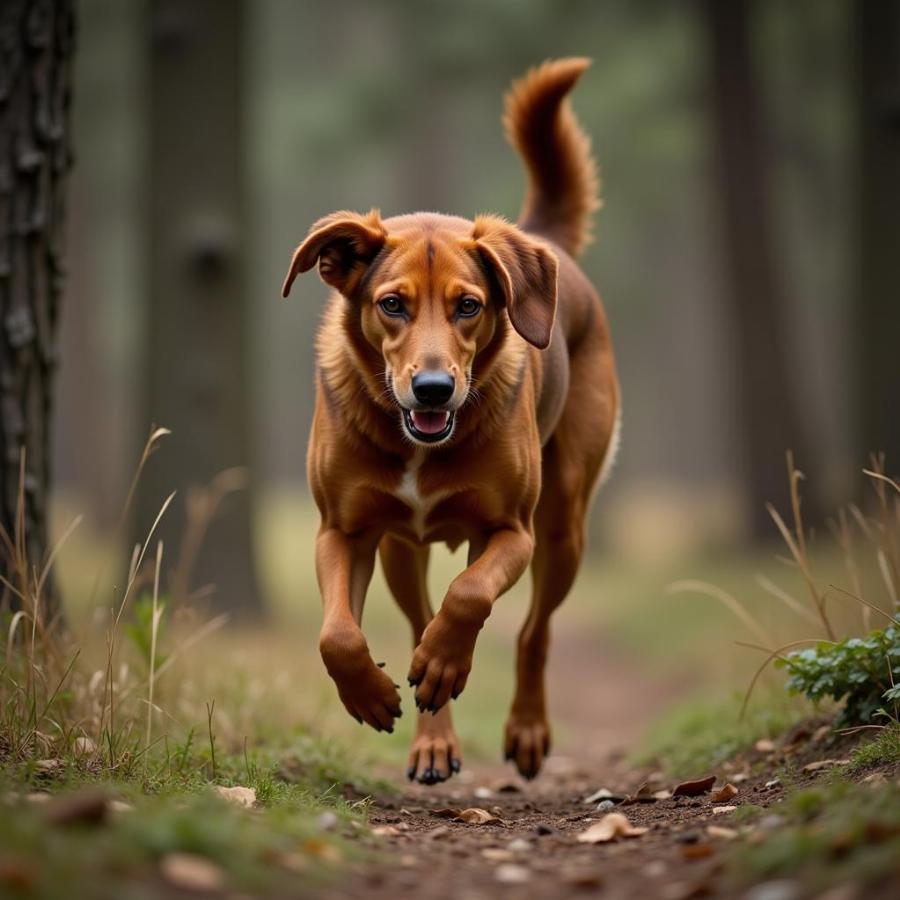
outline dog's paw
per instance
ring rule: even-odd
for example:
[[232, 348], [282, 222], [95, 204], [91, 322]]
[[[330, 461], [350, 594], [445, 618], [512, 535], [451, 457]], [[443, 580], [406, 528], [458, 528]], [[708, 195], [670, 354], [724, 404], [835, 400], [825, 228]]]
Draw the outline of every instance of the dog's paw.
[[419, 711], [437, 713], [451, 698], [456, 699], [464, 689], [471, 668], [477, 629], [460, 623], [442, 612], [438, 613], [425, 630], [413, 656], [408, 678], [410, 686], [416, 686], [415, 700]]
[[551, 732], [549, 724], [543, 716], [519, 715], [513, 713], [507, 722], [505, 732], [504, 750], [505, 760], [513, 760], [519, 772], [525, 779], [533, 779], [539, 772], [546, 757], [549, 753], [551, 744]]
[[461, 757], [458, 739], [451, 725], [449, 712], [446, 708], [435, 716], [420, 716], [416, 735], [412, 742], [406, 774], [410, 780], [417, 780], [422, 784], [430, 785], [444, 781], [461, 770]]
[[362, 724], [364, 722], [378, 731], [392, 732], [394, 720], [401, 716], [401, 700], [397, 684], [373, 662], [363, 635], [358, 628], [343, 628], [339, 631], [330, 629], [320, 637], [320, 650], [329, 674], [335, 682], [340, 698], [350, 715]]

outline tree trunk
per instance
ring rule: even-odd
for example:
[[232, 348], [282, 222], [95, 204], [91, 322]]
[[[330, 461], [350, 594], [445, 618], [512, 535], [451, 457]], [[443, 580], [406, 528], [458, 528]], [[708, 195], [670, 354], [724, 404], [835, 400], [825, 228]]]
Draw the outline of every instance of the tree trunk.
[[[71, 65], [74, 49], [74, 13], [72, 0], [4, 0], [0, 8], [0, 463], [2, 467], [0, 521], [5, 537], [0, 539], [0, 575], [20, 589], [32, 582], [34, 569], [40, 574], [48, 553], [48, 508], [51, 479], [50, 430], [56, 355], [56, 336], [64, 272], [62, 255], [65, 186], [71, 163], [69, 120]], [[45, 623], [59, 612], [58, 594], [51, 576], [44, 584], [39, 608]], [[1, 608], [20, 604], [5, 588]]]
[[784, 323], [787, 298], [780, 279], [775, 249], [774, 224], [768, 192], [758, 81], [752, 61], [747, 0], [704, 0], [703, 7], [710, 49], [716, 182], [713, 186], [719, 200], [726, 270], [726, 298], [732, 327], [737, 401], [734, 415], [741, 454], [742, 482], [753, 538], [772, 538], [774, 527], [763, 505], [768, 501], [786, 516], [790, 509], [785, 453], [792, 448], [798, 467], [807, 468], [811, 462], [794, 386], [789, 376], [788, 349]]
[[859, 148], [859, 189], [857, 273], [858, 295], [853, 309], [857, 312], [857, 388], [860, 435], [860, 459], [867, 462], [869, 453], [885, 451], [888, 472], [900, 473], [900, 213], [897, 206], [900, 199], [900, 5], [894, 0], [866, 0], [855, 5], [857, 28], [856, 32]]
[[145, 328], [145, 427], [153, 422], [174, 432], [149, 462], [140, 484], [135, 538], [143, 540], [165, 497], [175, 489], [179, 493], [158, 534], [164, 540], [164, 568], [173, 573], [169, 584], [177, 603], [189, 592], [213, 584], [213, 607], [239, 618], [257, 614], [261, 608], [252, 547], [250, 491], [243, 489], [229, 493], [205, 531], [203, 520], [217, 498], [196, 493], [224, 470], [250, 465], [249, 377], [247, 355], [249, 327], [245, 293], [242, 110], [243, 4], [238, 0], [152, 0], [149, 6], [150, 79], [148, 203], [149, 225], [148, 317]]

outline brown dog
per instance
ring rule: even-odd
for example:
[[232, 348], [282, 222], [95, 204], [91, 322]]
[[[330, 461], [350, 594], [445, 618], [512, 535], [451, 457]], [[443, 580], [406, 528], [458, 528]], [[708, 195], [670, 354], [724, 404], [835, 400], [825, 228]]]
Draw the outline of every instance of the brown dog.
[[[308, 477], [321, 517], [315, 560], [325, 610], [319, 649], [344, 705], [355, 719], [387, 732], [401, 713], [398, 687], [373, 661], [359, 623], [378, 551], [389, 587], [411, 623], [415, 648], [409, 675], [419, 713], [407, 775], [428, 784], [445, 779], [460, 768], [460, 751], [447, 704], [465, 689], [476, 639], [495, 602], [532, 564], [532, 606], [518, 639], [517, 686], [505, 732], [505, 752], [526, 778], [536, 776], [551, 745], [543, 685], [551, 615], [570, 591], [584, 550], [586, 518], [592, 494], [616, 452], [619, 393], [607, 321], [598, 295], [572, 259], [588, 240], [590, 215], [597, 205], [597, 177], [588, 142], [565, 99], [589, 61], [569, 59], [543, 64], [514, 85], [507, 99], [505, 123], [509, 139], [527, 163], [529, 193], [517, 227], [491, 214], [471, 220], [428, 212], [381, 219], [379, 213], [335, 212], [316, 223], [293, 257], [282, 292], [286, 297], [297, 274], [318, 265], [320, 277], [334, 289], [319, 333], [316, 406], [308, 454]], [[452, 581], [436, 616], [425, 588], [430, 543], [468, 544], [468, 567]]]

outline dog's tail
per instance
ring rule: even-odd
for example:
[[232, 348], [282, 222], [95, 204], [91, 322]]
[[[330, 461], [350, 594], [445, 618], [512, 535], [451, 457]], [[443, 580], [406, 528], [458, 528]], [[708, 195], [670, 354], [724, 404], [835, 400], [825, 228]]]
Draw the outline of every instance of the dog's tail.
[[508, 139], [523, 158], [528, 171], [528, 190], [518, 223], [524, 230], [546, 236], [573, 255], [577, 255], [590, 240], [591, 214], [600, 206], [598, 168], [591, 153], [590, 140], [579, 124], [568, 103], [567, 96], [580, 76], [591, 63], [587, 58], [568, 58], [550, 61], [530, 70], [523, 78], [513, 83], [505, 102], [504, 125]]

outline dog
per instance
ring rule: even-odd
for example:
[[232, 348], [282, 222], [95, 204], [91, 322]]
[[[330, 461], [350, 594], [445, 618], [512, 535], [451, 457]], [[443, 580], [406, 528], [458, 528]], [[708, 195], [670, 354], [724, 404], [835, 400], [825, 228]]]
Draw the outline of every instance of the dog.
[[[373, 661], [359, 622], [377, 554], [389, 588], [411, 624], [414, 650], [408, 677], [419, 710], [407, 775], [429, 785], [460, 771], [461, 755], [448, 704], [465, 690], [477, 637], [497, 599], [531, 566], [533, 585], [530, 611], [518, 637], [515, 694], [505, 728], [504, 753], [526, 779], [536, 776], [551, 746], [544, 682], [551, 616], [573, 584], [585, 548], [587, 515], [595, 490], [608, 471], [618, 444], [620, 394], [607, 318], [597, 293], [573, 259], [590, 239], [591, 215], [599, 205], [597, 168], [587, 139], [566, 98], [590, 60], [573, 58], [546, 62], [514, 83], [506, 99], [504, 128], [527, 168], [527, 195], [517, 226], [493, 214], [470, 219], [428, 212], [384, 218], [378, 213], [335, 212], [316, 222], [294, 253], [282, 290], [286, 298], [296, 277], [317, 265], [320, 277], [333, 290], [317, 337], [316, 401], [307, 460], [309, 485], [322, 517], [314, 554], [324, 610], [319, 650], [345, 708], [356, 720], [388, 733], [401, 713], [399, 686]], [[436, 615], [432, 612], [426, 582], [430, 543], [468, 544], [467, 566], [451, 583]]]

